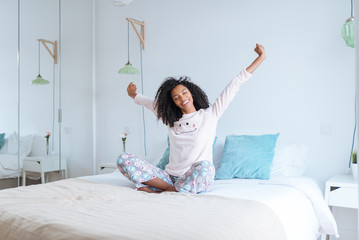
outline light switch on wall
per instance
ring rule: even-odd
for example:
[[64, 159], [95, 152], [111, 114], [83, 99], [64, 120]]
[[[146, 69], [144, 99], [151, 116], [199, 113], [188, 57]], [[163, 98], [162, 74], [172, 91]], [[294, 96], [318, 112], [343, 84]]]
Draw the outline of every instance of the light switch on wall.
[[332, 125], [330, 124], [321, 124], [320, 127], [320, 135], [322, 136], [326, 136], [331, 135], [332, 131]]
[[64, 134], [71, 134], [72, 132], [72, 128], [70, 127], [64, 127]]

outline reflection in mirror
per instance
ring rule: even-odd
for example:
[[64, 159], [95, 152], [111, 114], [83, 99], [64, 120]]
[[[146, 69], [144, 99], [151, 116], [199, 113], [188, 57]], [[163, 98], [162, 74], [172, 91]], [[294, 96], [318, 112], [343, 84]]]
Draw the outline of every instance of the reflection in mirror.
[[[23, 178], [22, 184], [27, 180], [26, 184], [45, 182], [44, 176], [38, 172], [39, 166], [33, 164], [43, 159], [52, 161], [54, 171], [62, 168], [67, 165], [61, 163], [60, 126], [57, 113], [60, 105], [60, 69], [57, 63], [59, 51], [58, 46], [60, 31], [59, 23], [61, 0], [28, 0], [24, 1], [2, 0], [0, 4], [0, 29], [1, 33], [0, 44], [0, 73], [2, 77], [0, 83], [0, 189], [21, 185], [20, 175], [26, 174], [27, 178]], [[41, 70], [42, 77], [49, 81], [46, 85], [31, 84]], [[39, 8], [43, 10], [38, 14], [34, 14]], [[30, 171], [25, 173], [25, 169]]]
[[18, 1], [10, 0], [2, 0], [0, 3], [0, 65], [0, 120], [0, 189], [18, 186], [20, 173], [19, 167], [18, 146], [18, 139], [17, 135], [18, 129], [18, 61], [17, 57], [18, 53]]
[[[23, 185], [31, 184], [34, 179], [34, 183], [45, 182], [49, 180], [47, 174], [45, 180], [43, 162], [51, 162], [53, 172], [61, 168], [59, 136], [60, 130], [58, 121], [59, 97], [60, 87], [59, 83], [60, 71], [58, 61], [58, 45], [60, 33], [59, 29], [60, 4], [60, 0], [28, 0], [21, 1], [20, 8], [21, 12], [20, 23], [20, 45], [21, 53], [20, 70], [21, 74], [20, 79], [20, 130], [21, 134], [20, 141], [20, 151], [23, 164]], [[41, 12], [36, 11], [41, 8]], [[41, 14], [33, 14], [37, 12]]]

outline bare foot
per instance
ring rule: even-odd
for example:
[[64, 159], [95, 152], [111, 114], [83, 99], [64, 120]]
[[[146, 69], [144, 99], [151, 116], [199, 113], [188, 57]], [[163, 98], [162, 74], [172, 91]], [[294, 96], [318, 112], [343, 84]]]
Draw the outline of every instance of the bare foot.
[[168, 188], [163, 191], [166, 192], [166, 191], [169, 192], [178, 192], [174, 185], [173, 185]]
[[151, 189], [148, 187], [140, 187], [142, 188], [137, 188], [138, 191], [143, 191], [149, 193], [160, 193], [160, 191], [155, 191]]

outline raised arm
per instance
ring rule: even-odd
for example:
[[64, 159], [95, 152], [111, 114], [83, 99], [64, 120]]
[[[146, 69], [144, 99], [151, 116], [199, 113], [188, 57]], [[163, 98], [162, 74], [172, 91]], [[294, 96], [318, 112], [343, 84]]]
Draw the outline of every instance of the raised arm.
[[134, 99], [134, 102], [139, 105], [143, 105], [144, 106], [150, 110], [157, 116], [157, 112], [155, 111], [154, 104], [154, 99], [147, 97], [141, 94], [137, 94], [137, 89], [136, 85], [132, 82], [128, 85], [127, 91], [129, 96]]
[[258, 67], [265, 59], [266, 58], [266, 54], [263, 46], [259, 44], [256, 44], [256, 48], [254, 50], [258, 55], [258, 56], [250, 66], [246, 68], [246, 71], [249, 73], [253, 74], [253, 73]]
[[218, 118], [220, 118], [224, 111], [226, 110], [230, 103], [233, 99], [238, 91], [241, 85], [249, 79], [254, 71], [255, 71], [264, 60], [266, 58], [266, 54], [264, 49], [262, 45], [256, 44], [256, 46], [254, 50], [258, 55], [258, 56], [250, 66], [248, 66], [244, 71], [244, 69], [229, 83], [219, 96], [211, 107], [212, 107], [213, 114]]

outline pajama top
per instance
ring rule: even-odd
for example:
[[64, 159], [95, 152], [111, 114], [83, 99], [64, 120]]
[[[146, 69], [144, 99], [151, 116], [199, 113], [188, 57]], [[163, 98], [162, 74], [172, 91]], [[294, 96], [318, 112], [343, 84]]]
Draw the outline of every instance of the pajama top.
[[[229, 104], [233, 99], [238, 91], [240, 86], [253, 75], [249, 73], [244, 69], [230, 82], [212, 105], [206, 109], [201, 109], [195, 112], [188, 114], [183, 114], [181, 118], [178, 121], [174, 122], [174, 126], [168, 128], [168, 132], [170, 143], [170, 152], [169, 163], [164, 170], [171, 175], [180, 177], [196, 162], [207, 160], [212, 162], [212, 147], [216, 134], [217, 122], [227, 108]], [[143, 105], [152, 111], [157, 115], [156, 111], [154, 108], [154, 99], [145, 96], [140, 94], [137, 94], [134, 100], [135, 104]]]

